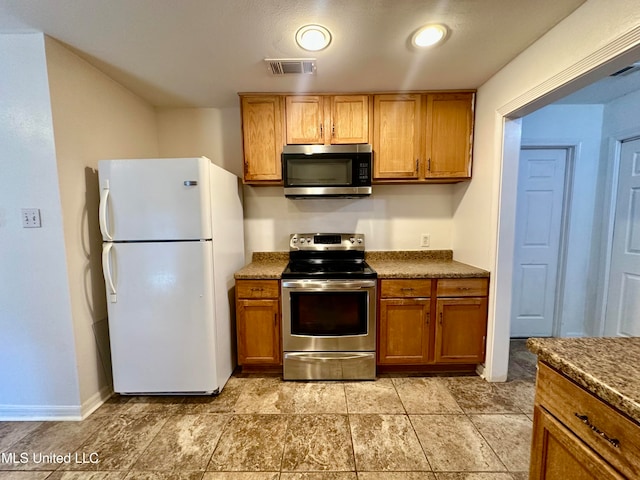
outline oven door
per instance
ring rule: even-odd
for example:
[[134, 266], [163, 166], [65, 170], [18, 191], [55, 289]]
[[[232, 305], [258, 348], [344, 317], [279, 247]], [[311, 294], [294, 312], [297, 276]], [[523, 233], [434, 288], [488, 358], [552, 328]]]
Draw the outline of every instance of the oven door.
[[287, 352], [297, 351], [302, 352], [340, 352], [375, 351], [376, 287], [376, 280], [282, 280], [283, 350]]

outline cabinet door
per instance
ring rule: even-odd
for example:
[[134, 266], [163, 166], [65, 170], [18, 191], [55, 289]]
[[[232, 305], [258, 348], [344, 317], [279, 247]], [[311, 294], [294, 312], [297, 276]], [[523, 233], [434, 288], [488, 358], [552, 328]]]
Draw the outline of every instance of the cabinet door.
[[530, 474], [529, 479], [534, 480], [597, 480], [620, 479], [624, 478], [569, 430], [539, 405], [536, 405], [534, 412]]
[[425, 174], [426, 178], [435, 177], [464, 178], [471, 178], [471, 158], [473, 126], [474, 93], [463, 93], [459, 94], [427, 94], [427, 127], [426, 144], [427, 166]]
[[324, 144], [324, 129], [325, 131], [324, 118], [323, 96], [286, 96], [286, 140], [287, 144]]
[[417, 94], [407, 94], [405, 95], [375, 95], [374, 100], [374, 137], [373, 142], [374, 154], [374, 179], [415, 179], [419, 177], [421, 117], [421, 97]]
[[421, 364], [427, 361], [428, 353], [430, 300], [414, 298], [415, 299], [380, 299], [379, 347], [378, 364]]
[[260, 182], [275, 182], [282, 181], [281, 164], [281, 155], [284, 142], [283, 133], [283, 113], [282, 96], [244, 96], [242, 100], [242, 119], [244, 158], [244, 179], [245, 183]]
[[369, 143], [369, 97], [366, 95], [340, 95], [331, 98], [331, 144], [346, 144]]
[[485, 357], [485, 349], [487, 318], [487, 298], [449, 298], [443, 299], [437, 298], [437, 314], [438, 318], [436, 326], [435, 343], [435, 361], [443, 363], [459, 363], [470, 364], [483, 362]]
[[254, 300], [250, 299], [239, 299], [237, 303], [237, 323], [238, 361], [239, 365], [277, 365], [281, 364], [280, 329], [280, 321], [279, 300], [275, 299]]

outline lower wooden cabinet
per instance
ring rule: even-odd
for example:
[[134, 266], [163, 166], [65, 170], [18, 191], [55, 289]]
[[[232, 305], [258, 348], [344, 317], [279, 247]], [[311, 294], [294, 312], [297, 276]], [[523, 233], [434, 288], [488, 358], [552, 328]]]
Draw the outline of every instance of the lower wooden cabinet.
[[430, 306], [430, 300], [426, 298], [399, 298], [395, 299], [380, 299], [379, 335], [380, 339], [378, 357], [378, 364], [422, 364], [428, 362], [430, 332], [429, 334]]
[[635, 422], [543, 362], [539, 362], [538, 366], [531, 452], [530, 480], [576, 479], [607, 479], [640, 478], [640, 426]]
[[279, 280], [237, 280], [236, 285], [236, 317], [238, 364], [242, 366], [274, 366], [281, 365], [282, 360]]
[[378, 341], [378, 365], [472, 365], [484, 362], [486, 341], [488, 278], [462, 278], [458, 279], [381, 279], [380, 286]]
[[592, 480], [621, 479], [625, 478], [618, 473], [568, 429], [543, 408], [536, 406], [534, 412], [534, 425], [532, 440], [534, 446], [531, 461], [530, 479], [561, 480]]
[[487, 321], [487, 297], [472, 297], [468, 298], [437, 298], [437, 323], [435, 329], [435, 363], [452, 363], [475, 364], [483, 362], [485, 358], [485, 352]]

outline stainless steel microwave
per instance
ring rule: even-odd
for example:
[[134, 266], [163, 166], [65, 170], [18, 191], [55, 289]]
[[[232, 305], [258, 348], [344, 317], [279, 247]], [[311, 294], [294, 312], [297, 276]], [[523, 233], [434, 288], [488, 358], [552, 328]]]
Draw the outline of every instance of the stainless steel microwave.
[[285, 196], [296, 198], [331, 197], [358, 197], [367, 196], [372, 193], [371, 181], [372, 177], [372, 149], [370, 144], [350, 144], [348, 145], [288, 145], [283, 148], [282, 159], [282, 166]]

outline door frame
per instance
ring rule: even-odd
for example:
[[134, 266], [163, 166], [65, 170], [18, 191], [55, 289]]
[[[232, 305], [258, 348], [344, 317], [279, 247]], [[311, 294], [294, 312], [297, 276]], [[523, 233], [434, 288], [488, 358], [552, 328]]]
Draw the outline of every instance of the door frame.
[[640, 139], [640, 128], [636, 127], [609, 135], [608, 158], [613, 160], [610, 164], [604, 181], [606, 190], [604, 197], [605, 205], [603, 211], [605, 217], [602, 222], [603, 228], [603, 234], [601, 238], [603, 254], [603, 260], [599, 266], [603, 273], [599, 284], [596, 308], [599, 313], [598, 317], [599, 323], [593, 330], [596, 335], [603, 336], [606, 329], [606, 320], [609, 292], [612, 256], [613, 256], [613, 241], [618, 195], [622, 142]]
[[[565, 166], [561, 216], [557, 266], [555, 274], [556, 278], [556, 288], [553, 303], [553, 314], [552, 337], [561, 336], [564, 292], [565, 288], [567, 251], [568, 246], [567, 239], [569, 234], [571, 206], [573, 188], [576, 153], [579, 149], [579, 141], [563, 141], [558, 143], [551, 141], [534, 141], [523, 138], [520, 150], [565, 150]], [[516, 190], [516, 203], [521, 188], [519, 172], [520, 158], [518, 164], [518, 180]], [[515, 227], [516, 231], [522, 219], [515, 216]], [[514, 244], [514, 253], [513, 266], [516, 267], [515, 246]], [[510, 323], [513, 315], [513, 301], [511, 306]]]

